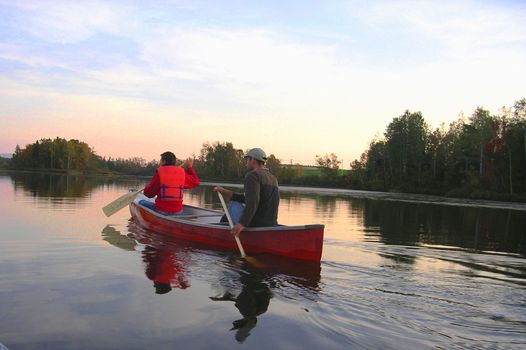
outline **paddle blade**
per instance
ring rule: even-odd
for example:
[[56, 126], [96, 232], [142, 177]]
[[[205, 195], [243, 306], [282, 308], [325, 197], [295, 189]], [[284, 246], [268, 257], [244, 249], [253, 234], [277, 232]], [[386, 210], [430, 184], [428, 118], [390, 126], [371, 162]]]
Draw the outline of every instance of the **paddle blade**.
[[244, 256], [243, 259], [247, 262], [253, 267], [260, 269], [263, 269], [269, 267], [265, 263], [258, 259], [253, 256]]
[[127, 193], [110, 203], [104, 207], [102, 209], [105, 215], [108, 217], [114, 214], [119, 211], [133, 202], [136, 197], [140, 191], [136, 191]]

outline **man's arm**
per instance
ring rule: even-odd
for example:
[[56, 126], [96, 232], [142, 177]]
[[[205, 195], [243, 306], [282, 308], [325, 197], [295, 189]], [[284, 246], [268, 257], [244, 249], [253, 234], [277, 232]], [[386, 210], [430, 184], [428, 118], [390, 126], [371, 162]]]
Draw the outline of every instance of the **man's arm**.
[[226, 200], [233, 200], [240, 201], [234, 198], [237, 196], [238, 196], [238, 194], [233, 192], [233, 191], [226, 189], [221, 186], [215, 186], [213, 190], [214, 192], [218, 192], [222, 194]]
[[152, 177], [150, 181], [144, 189], [144, 195], [150, 198], [154, 197], [158, 194], [160, 187], [160, 180], [157, 170]]

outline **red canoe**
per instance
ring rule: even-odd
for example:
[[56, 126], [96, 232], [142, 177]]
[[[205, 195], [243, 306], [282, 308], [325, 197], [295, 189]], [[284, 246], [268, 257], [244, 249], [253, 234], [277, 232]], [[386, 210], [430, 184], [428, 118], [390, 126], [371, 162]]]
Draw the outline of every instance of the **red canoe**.
[[[227, 223], [218, 223], [224, 212], [214, 210], [184, 205], [183, 215], [163, 215], [138, 204], [139, 200], [148, 198], [140, 195], [130, 205], [130, 211], [133, 218], [142, 226], [150, 230], [188, 240], [195, 241], [220, 247], [233, 251], [238, 251], [237, 246], [233, 237], [230, 233], [230, 228]], [[240, 235], [240, 239], [247, 254], [257, 254], [262, 253], [313, 261], [320, 261], [322, 252], [323, 243], [324, 225], [314, 224], [316, 225], [292, 226], [286, 226], [282, 225], [271, 227], [245, 228]]]

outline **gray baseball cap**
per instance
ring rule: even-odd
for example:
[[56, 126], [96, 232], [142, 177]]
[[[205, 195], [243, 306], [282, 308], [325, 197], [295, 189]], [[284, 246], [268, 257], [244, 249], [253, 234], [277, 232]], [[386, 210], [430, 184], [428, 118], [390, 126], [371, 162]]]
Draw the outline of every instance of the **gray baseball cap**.
[[266, 153], [260, 148], [252, 148], [246, 153], [244, 157], [250, 157], [260, 161], [265, 162], [267, 159]]

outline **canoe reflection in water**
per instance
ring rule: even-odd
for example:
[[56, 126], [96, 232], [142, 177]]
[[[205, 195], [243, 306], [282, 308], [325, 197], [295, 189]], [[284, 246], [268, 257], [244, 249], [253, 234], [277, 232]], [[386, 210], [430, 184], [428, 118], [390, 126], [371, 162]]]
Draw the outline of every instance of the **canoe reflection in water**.
[[[316, 299], [319, 289], [321, 267], [320, 262], [302, 261], [277, 256], [263, 255], [253, 256], [250, 263], [231, 252], [195, 242], [186, 241], [149, 231], [130, 221], [127, 227], [127, 235], [123, 235], [113, 227], [108, 225], [102, 231], [102, 239], [115, 246], [128, 251], [139, 250], [141, 245], [145, 247], [141, 251], [146, 275], [154, 283], [155, 293], [160, 294], [168, 293], [174, 288], [185, 289], [191, 287], [185, 272], [191, 267], [193, 278], [203, 279], [212, 284], [212, 289], [218, 293], [209, 298], [214, 301], [233, 302], [242, 317], [233, 321], [230, 330], [235, 331], [235, 339], [240, 343], [244, 342], [258, 322], [257, 317], [267, 312], [271, 299], [276, 295], [287, 298], [301, 298]], [[191, 259], [196, 251], [211, 252], [215, 253], [199, 255], [199, 259]]]

